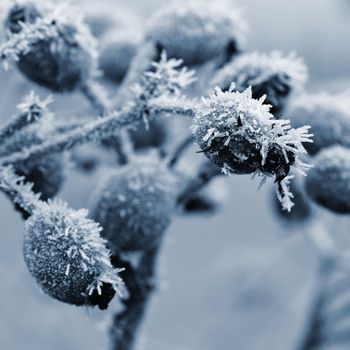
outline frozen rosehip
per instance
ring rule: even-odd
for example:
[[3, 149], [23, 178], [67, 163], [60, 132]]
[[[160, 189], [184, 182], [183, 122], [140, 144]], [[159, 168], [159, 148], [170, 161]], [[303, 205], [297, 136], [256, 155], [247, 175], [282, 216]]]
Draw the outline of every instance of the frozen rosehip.
[[111, 290], [115, 290], [120, 282], [118, 275], [118, 270], [113, 269], [109, 259], [109, 252], [104, 241], [100, 236], [101, 227], [95, 222], [87, 218], [87, 210], [74, 210], [70, 208], [63, 202], [54, 201], [49, 203], [42, 202], [38, 204], [31, 216], [26, 223], [23, 245], [24, 258], [30, 272], [45, 293], [58, 300], [67, 303], [77, 305], [93, 305], [97, 304], [105, 308], [109, 300], [102, 299], [106, 294], [109, 299], [114, 296]]
[[176, 182], [173, 174], [166, 168], [165, 164], [159, 162], [155, 157], [146, 156], [134, 160], [129, 164], [118, 170], [112, 172], [103, 182], [95, 195], [92, 214], [94, 219], [103, 226], [102, 236], [107, 239], [111, 252], [132, 251], [146, 249], [156, 245], [169, 225], [175, 201]]
[[304, 124], [310, 124], [314, 142], [305, 146], [307, 150], [310, 154], [315, 154], [324, 148], [338, 144], [346, 147], [350, 147], [350, 117], [349, 106], [345, 96], [340, 96], [323, 93], [317, 94], [304, 94], [293, 100], [289, 106], [286, 114], [293, 126], [298, 127]]
[[123, 31], [122, 34], [115, 35], [107, 38], [106, 39], [101, 46], [100, 51], [100, 56], [99, 61], [101, 70], [103, 71], [104, 77], [110, 80], [110, 81], [118, 83], [122, 81], [129, 67], [130, 63], [136, 52], [140, 40], [136, 37], [129, 31]]
[[18, 66], [22, 73], [30, 79], [38, 84], [56, 92], [69, 92], [74, 90], [83, 85], [96, 71], [95, 67], [96, 59], [95, 43], [87, 28], [82, 22], [80, 16], [76, 14], [72, 7], [61, 7], [55, 12], [51, 9], [30, 2], [28, 3], [15, 3], [10, 9], [5, 23], [7, 30], [11, 33], [19, 35], [31, 26], [42, 25], [42, 32], [40, 35], [32, 34], [25, 35], [19, 45], [24, 48], [19, 51], [16, 58]]
[[293, 53], [284, 55], [276, 50], [268, 54], [265, 54], [257, 52], [247, 53], [241, 55], [227, 64], [220, 70], [216, 74], [211, 83], [212, 86], [218, 86], [224, 90], [227, 90], [233, 81], [236, 85], [236, 89], [242, 92], [250, 86], [252, 87], [252, 92], [253, 98], [259, 99], [264, 95], [266, 95], [265, 103], [272, 105], [271, 113], [276, 116], [280, 116], [289, 98], [292, 94], [301, 90], [307, 78], [307, 69], [302, 59], [298, 57]]
[[350, 213], [350, 150], [341, 146], [333, 146], [320, 151], [314, 159], [314, 166], [310, 170], [306, 179], [305, 186], [306, 191], [310, 198], [318, 204], [336, 213]]
[[190, 2], [189, 3], [172, 6], [159, 10], [151, 19], [146, 32], [146, 39], [150, 40], [165, 49], [169, 57], [179, 58], [183, 59], [186, 65], [201, 64], [211, 59], [226, 55], [233, 56], [239, 51], [245, 38], [246, 30], [246, 25], [245, 21], [238, 12], [233, 9], [222, 4], [202, 4]]
[[274, 177], [281, 192], [288, 193], [286, 183], [282, 186], [282, 182], [288, 175], [293, 166], [297, 168], [304, 166], [298, 157], [299, 153], [306, 153], [302, 142], [311, 142], [307, 127], [293, 129], [287, 120], [276, 120], [269, 111], [269, 105], [263, 104], [263, 99], [257, 100], [252, 98], [252, 90], [248, 89], [242, 93], [233, 91], [233, 86], [225, 93], [218, 88], [207, 98], [203, 99], [203, 104], [197, 108], [196, 115], [194, 119], [193, 131], [196, 141], [206, 156], [217, 165], [222, 168], [225, 173], [240, 174], [247, 174], [251, 173]]

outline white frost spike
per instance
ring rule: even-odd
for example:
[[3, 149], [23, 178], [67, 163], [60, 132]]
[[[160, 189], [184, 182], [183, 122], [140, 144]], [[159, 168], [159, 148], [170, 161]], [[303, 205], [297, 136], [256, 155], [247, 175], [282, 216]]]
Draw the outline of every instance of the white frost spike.
[[289, 175], [277, 184], [276, 191], [278, 200], [280, 201], [282, 206], [283, 210], [287, 210], [289, 213], [294, 205], [294, 204], [292, 200], [294, 197], [290, 190], [290, 180], [294, 178], [294, 175]]

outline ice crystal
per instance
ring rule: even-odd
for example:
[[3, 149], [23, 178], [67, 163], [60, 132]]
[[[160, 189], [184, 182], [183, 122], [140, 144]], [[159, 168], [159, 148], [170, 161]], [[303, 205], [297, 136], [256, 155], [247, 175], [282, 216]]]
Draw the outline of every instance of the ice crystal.
[[288, 55], [284, 55], [278, 51], [273, 51], [267, 54], [256, 52], [243, 54], [226, 65], [216, 74], [212, 81], [212, 85], [217, 85], [226, 91], [232, 82], [235, 82], [237, 91], [243, 91], [250, 86], [252, 87], [252, 93], [254, 98], [259, 98], [266, 94], [266, 103], [272, 105], [272, 113], [279, 115], [283, 108], [288, 97], [294, 92], [299, 92], [304, 85], [307, 78], [307, 69], [302, 59], [292, 52]]
[[224, 172], [240, 174], [255, 173], [264, 176], [273, 176], [278, 183], [282, 204], [288, 211], [291, 207], [287, 176], [292, 166], [301, 170], [309, 167], [298, 158], [299, 154], [307, 153], [302, 143], [312, 142], [308, 133], [309, 126], [304, 126], [293, 130], [288, 120], [276, 120], [269, 111], [270, 106], [263, 104], [265, 98], [253, 99], [251, 87], [243, 92], [233, 91], [234, 85], [228, 91], [223, 92], [218, 86], [210, 96], [203, 99], [203, 104], [198, 108], [194, 121], [193, 132], [197, 142], [209, 159], [222, 168]]
[[229, 54], [235, 54], [244, 43], [247, 29], [247, 25], [240, 12], [230, 6], [226, 2], [222, 1], [219, 3], [202, 3], [198, 1], [192, 1], [184, 3], [176, 4], [162, 8], [150, 19], [146, 33], [146, 39], [151, 40], [165, 49], [168, 53], [170, 57], [182, 58], [187, 65], [200, 64], [219, 56], [227, 51], [234, 51]]
[[70, 208], [63, 201], [54, 201], [47, 203], [41, 202], [26, 223], [23, 247], [24, 257], [29, 270], [43, 290], [52, 297], [64, 302], [77, 305], [90, 304], [89, 297], [96, 291], [100, 296], [103, 284], [110, 284], [116, 291], [121, 280], [118, 274], [119, 270], [113, 269], [109, 259], [109, 251], [105, 246], [105, 242], [100, 235], [102, 228], [95, 222], [87, 218], [87, 210], [74, 210]]

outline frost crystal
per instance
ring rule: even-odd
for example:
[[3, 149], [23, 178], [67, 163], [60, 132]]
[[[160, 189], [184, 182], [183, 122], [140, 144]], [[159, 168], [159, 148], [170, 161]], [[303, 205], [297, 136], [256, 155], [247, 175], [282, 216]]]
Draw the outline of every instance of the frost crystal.
[[76, 305], [91, 304], [89, 299], [95, 290], [100, 295], [104, 284], [110, 285], [116, 290], [121, 281], [118, 275], [119, 270], [113, 269], [109, 259], [109, 252], [105, 246], [105, 241], [99, 236], [102, 229], [97, 223], [87, 218], [87, 210], [74, 210], [68, 207], [66, 203], [59, 201], [54, 201], [47, 203], [41, 202], [26, 223], [26, 227], [23, 246], [24, 256], [27, 265], [30, 271], [44, 291], [51, 296], [61, 301]]
[[289, 211], [291, 207], [287, 176], [292, 166], [301, 170], [309, 168], [297, 156], [306, 152], [303, 143], [312, 141], [308, 132], [309, 126], [304, 126], [293, 130], [288, 120], [276, 120], [269, 111], [270, 106], [263, 104], [264, 96], [258, 100], [252, 98], [252, 91], [250, 87], [243, 92], [233, 92], [234, 86], [232, 85], [229, 91], [223, 92], [218, 86], [209, 97], [203, 99], [203, 104], [198, 109], [194, 121], [193, 132], [197, 142], [209, 159], [222, 168], [225, 173], [245, 174], [254, 173], [264, 176], [273, 176], [278, 184], [282, 204]]

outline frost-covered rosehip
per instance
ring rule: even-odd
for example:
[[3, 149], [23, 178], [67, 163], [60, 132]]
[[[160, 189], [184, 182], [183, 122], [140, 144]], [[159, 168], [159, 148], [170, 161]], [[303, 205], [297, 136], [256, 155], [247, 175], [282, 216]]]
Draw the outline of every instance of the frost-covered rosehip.
[[245, 38], [246, 30], [246, 24], [240, 13], [223, 3], [207, 3], [203, 4], [192, 2], [166, 7], [160, 10], [152, 17], [148, 26], [145, 37], [165, 49], [169, 57], [182, 58], [187, 65], [201, 64], [209, 60], [225, 54], [231, 56], [239, 51]]
[[348, 103], [344, 96], [330, 95], [322, 92], [318, 94], [304, 94], [293, 100], [289, 106], [286, 114], [293, 126], [298, 127], [304, 124], [310, 124], [314, 142], [305, 146], [309, 153], [315, 154], [324, 148], [337, 144], [342, 145], [346, 147], [350, 147], [350, 112]]
[[152, 155], [133, 160], [131, 163], [120, 169], [111, 173], [103, 182], [95, 195], [92, 214], [94, 219], [101, 224], [103, 228], [102, 235], [107, 241], [112, 252], [131, 251], [146, 249], [156, 245], [169, 225], [175, 201], [176, 181], [173, 174], [166, 168], [165, 164], [161, 163]]
[[[103, 292], [107, 291], [106, 296], [110, 299], [115, 294], [110, 291], [115, 290], [120, 282], [118, 275], [118, 270], [113, 269], [109, 259], [109, 252], [105, 245], [105, 241], [100, 237], [101, 227], [95, 222], [87, 218], [87, 210], [74, 210], [70, 208], [63, 202], [55, 201], [50, 203], [40, 202], [26, 223], [23, 245], [24, 258], [30, 272], [45, 293], [58, 300], [67, 303], [77, 305], [88, 305], [97, 304], [104, 309], [110, 300], [102, 300]], [[101, 300], [97, 300], [99, 295]]]
[[350, 213], [350, 150], [341, 146], [333, 146], [320, 151], [314, 159], [314, 166], [310, 170], [306, 179], [305, 186], [306, 191], [310, 198], [318, 204], [328, 209], [337, 213]]
[[140, 41], [137, 37], [133, 36], [132, 33], [123, 31], [122, 33], [109, 37], [105, 40], [101, 46], [100, 51], [100, 57], [99, 61], [101, 70], [102, 70], [105, 77], [113, 82], [118, 83], [122, 81], [129, 67], [131, 61], [135, 54], [137, 50], [138, 45]]
[[96, 73], [96, 56], [95, 43], [87, 28], [82, 22], [81, 17], [73, 8], [61, 5], [54, 10], [41, 6], [37, 2], [23, 2], [15, 3], [10, 9], [5, 24], [6, 30], [12, 34], [9, 39], [17, 38], [17, 42], [11, 53], [22, 73], [30, 79], [38, 84], [56, 92], [70, 92], [81, 86]]
[[311, 142], [307, 126], [293, 129], [287, 120], [276, 120], [269, 111], [270, 106], [263, 104], [263, 99], [256, 100], [252, 98], [252, 92], [250, 88], [243, 92], [233, 92], [233, 85], [228, 91], [224, 92], [218, 88], [208, 97], [203, 99], [203, 104], [197, 108], [194, 120], [193, 131], [196, 141], [207, 157], [217, 165], [222, 168], [225, 173], [240, 174], [256, 173], [265, 176], [273, 176], [278, 184], [282, 193], [282, 197], [286, 199], [288, 190], [282, 183], [287, 178], [292, 166], [299, 168], [305, 166], [298, 157], [298, 153], [306, 153], [302, 142]]
[[280, 115], [288, 99], [292, 93], [300, 91], [306, 81], [307, 75], [307, 69], [302, 59], [293, 53], [284, 56], [281, 52], [275, 51], [268, 54], [256, 52], [242, 54], [219, 70], [213, 79], [211, 85], [218, 86], [224, 90], [227, 90], [233, 81], [236, 85], [236, 89], [242, 92], [250, 86], [252, 87], [252, 93], [254, 98], [258, 99], [266, 94], [266, 103], [272, 106], [271, 111], [276, 117]]

